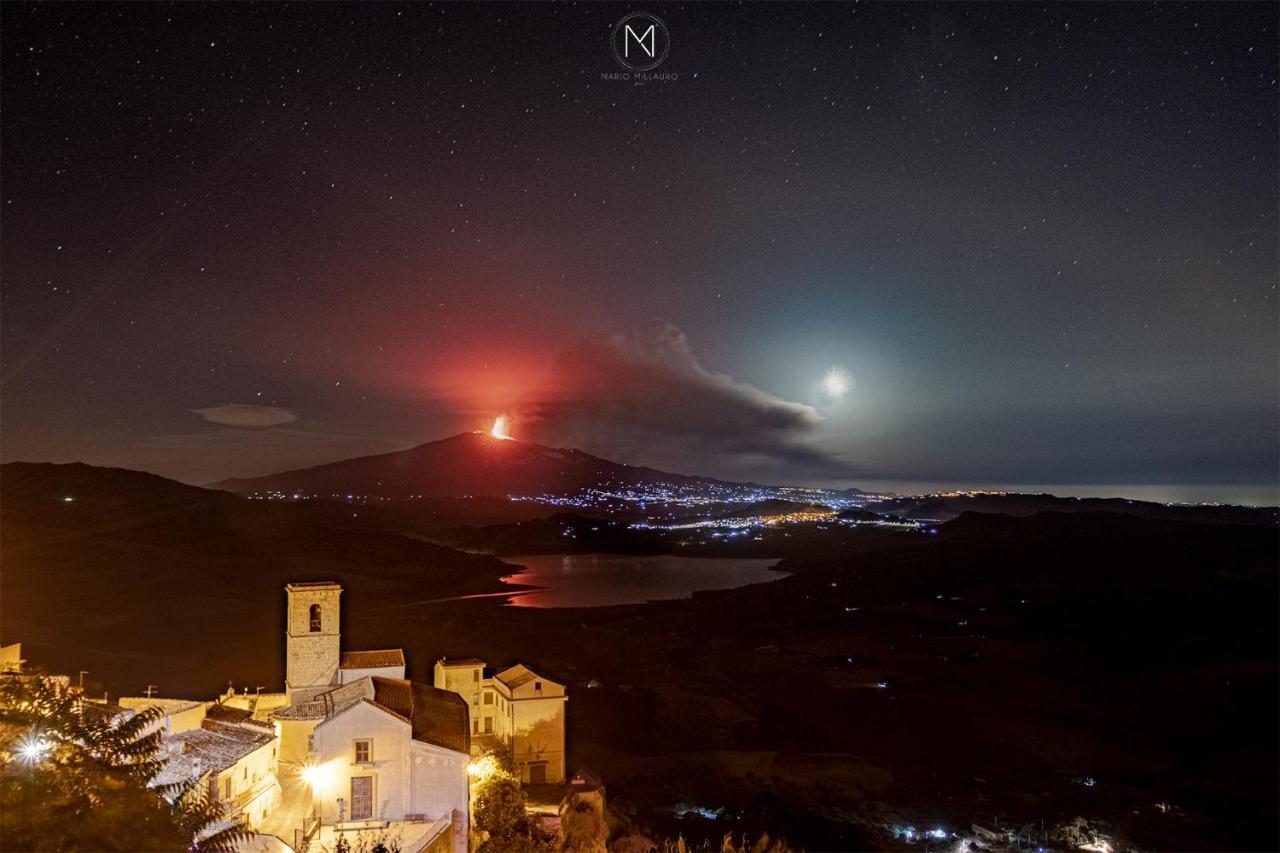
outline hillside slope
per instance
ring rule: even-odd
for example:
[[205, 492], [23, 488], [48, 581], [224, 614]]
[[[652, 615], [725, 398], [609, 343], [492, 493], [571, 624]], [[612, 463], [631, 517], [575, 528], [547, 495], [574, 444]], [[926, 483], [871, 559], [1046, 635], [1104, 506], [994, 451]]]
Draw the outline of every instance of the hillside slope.
[[153, 682], [167, 695], [201, 695], [225, 687], [227, 680], [276, 690], [282, 685], [283, 585], [292, 580], [334, 580], [344, 584], [344, 642], [354, 648], [404, 642], [374, 618], [350, 618], [379, 605], [503, 589], [496, 579], [510, 570], [499, 561], [384, 532], [339, 525], [351, 507], [252, 501], [139, 472], [82, 465], [11, 463], [0, 466], [0, 622], [5, 642], [22, 641], [26, 657], [59, 671], [90, 670], [90, 681], [115, 691], [139, 692]]
[[437, 497], [567, 494], [592, 486], [661, 482], [689, 484], [718, 482], [712, 480], [612, 462], [575, 449], [559, 449], [517, 440], [496, 439], [486, 433], [464, 433], [402, 451], [357, 458], [254, 478], [235, 478], [212, 485], [235, 493], [276, 492], [327, 495], [357, 494], [399, 498], [414, 496]]

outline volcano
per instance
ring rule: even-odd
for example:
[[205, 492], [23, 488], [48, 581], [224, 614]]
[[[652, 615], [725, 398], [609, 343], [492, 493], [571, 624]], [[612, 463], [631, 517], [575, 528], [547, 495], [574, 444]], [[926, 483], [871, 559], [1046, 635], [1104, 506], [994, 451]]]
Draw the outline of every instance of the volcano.
[[553, 448], [486, 432], [471, 432], [424, 444], [402, 451], [357, 458], [254, 478], [234, 478], [215, 483], [210, 487], [241, 494], [273, 492], [312, 495], [372, 495], [390, 498], [498, 497], [512, 495], [571, 494], [590, 487], [620, 487], [661, 482], [690, 486], [721, 486], [720, 481], [609, 461], [575, 449]]

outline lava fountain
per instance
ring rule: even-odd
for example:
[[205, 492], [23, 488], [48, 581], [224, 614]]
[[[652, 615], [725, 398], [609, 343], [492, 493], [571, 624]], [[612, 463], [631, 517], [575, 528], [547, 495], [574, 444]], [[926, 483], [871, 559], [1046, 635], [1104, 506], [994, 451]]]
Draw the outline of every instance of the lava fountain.
[[503, 415], [497, 416], [489, 433], [492, 438], [503, 440], [513, 440], [513, 438], [508, 432], [508, 418]]

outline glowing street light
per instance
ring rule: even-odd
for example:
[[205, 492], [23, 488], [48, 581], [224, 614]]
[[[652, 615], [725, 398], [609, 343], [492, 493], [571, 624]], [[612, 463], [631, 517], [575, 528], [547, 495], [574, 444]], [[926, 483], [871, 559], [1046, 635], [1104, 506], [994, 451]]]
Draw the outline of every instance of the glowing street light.
[[499, 769], [498, 763], [495, 757], [491, 755], [486, 755], [478, 759], [469, 763], [466, 768], [468, 775], [480, 782], [484, 781], [496, 773]]
[[320, 790], [329, 787], [333, 780], [334, 773], [332, 768], [325, 764], [311, 764], [301, 768], [301, 776], [304, 782], [314, 791]]
[[52, 748], [52, 744], [36, 734], [27, 734], [18, 743], [18, 755], [25, 764], [33, 766], [43, 761], [48, 755]]

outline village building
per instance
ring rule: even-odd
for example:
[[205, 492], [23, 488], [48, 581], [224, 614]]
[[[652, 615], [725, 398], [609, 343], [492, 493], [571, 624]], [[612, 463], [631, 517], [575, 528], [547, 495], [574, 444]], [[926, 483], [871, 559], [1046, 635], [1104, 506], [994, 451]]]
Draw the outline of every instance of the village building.
[[262, 722], [269, 722], [271, 713], [289, 705], [288, 694], [283, 692], [268, 693], [243, 691], [238, 693], [232, 687], [218, 698], [218, 703], [224, 706], [238, 708], [248, 711], [254, 720]]
[[339, 683], [344, 684], [351, 683], [367, 676], [404, 679], [405, 675], [405, 659], [402, 649], [342, 652], [339, 664]]
[[566, 777], [565, 725], [566, 686], [538, 674], [523, 664], [517, 664], [487, 676], [485, 662], [476, 658], [442, 659], [434, 665], [433, 679], [436, 687], [458, 693], [470, 706], [472, 749], [475, 754], [493, 751], [505, 752], [522, 784], [562, 783]]
[[21, 674], [26, 660], [22, 659], [21, 643], [13, 643], [6, 645], [0, 646], [0, 674]]
[[[408, 680], [403, 649], [342, 651], [340, 627], [340, 585], [326, 581], [286, 585], [286, 675], [284, 692], [238, 691], [233, 687], [212, 701], [142, 696], [85, 705], [96, 713], [125, 718], [149, 707], [161, 711], [151, 730], [161, 734], [162, 771], [149, 783], [154, 787], [182, 786], [189, 797], [202, 796], [225, 807], [228, 820], [241, 820], [258, 834], [246, 849], [266, 851], [324, 849], [368, 831], [393, 841], [403, 853], [467, 853], [471, 787], [468, 771], [473, 755], [503, 749], [525, 784], [565, 783], [565, 687], [518, 664], [488, 675], [480, 659], [440, 660], [435, 663], [432, 686]], [[21, 648], [4, 646], [0, 669], [21, 673]], [[56, 676], [63, 688], [71, 686], [67, 676]], [[560, 800], [553, 784], [542, 790]]]
[[[155, 787], [180, 783], [192, 784], [191, 795], [203, 791], [210, 801], [223, 805], [228, 818], [241, 818], [250, 828], [257, 829], [280, 803], [281, 789], [277, 779], [277, 739], [271, 729], [253, 721], [246, 711], [199, 703], [203, 718], [197, 726], [168, 731], [163, 740], [164, 768], [150, 783]], [[189, 719], [192, 709], [178, 709], [178, 719]]]
[[296, 794], [306, 802], [293, 804], [289, 812], [313, 815], [322, 824], [353, 828], [384, 826], [404, 822], [423, 824], [423, 832], [436, 848], [466, 851], [469, 804], [470, 723], [468, 705], [453, 692], [407, 680], [402, 650], [340, 651], [340, 586], [328, 582], [287, 585], [286, 688], [290, 705], [271, 713], [280, 748], [280, 773], [302, 778], [306, 784]]
[[196, 700], [178, 699], [167, 699], [148, 696], [144, 697], [121, 697], [117, 703], [121, 707], [135, 711], [147, 708], [157, 708], [163, 713], [155, 727], [166, 736], [200, 728], [206, 716], [206, 709], [210, 703]]

